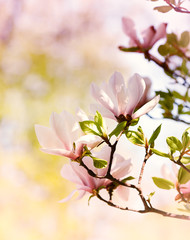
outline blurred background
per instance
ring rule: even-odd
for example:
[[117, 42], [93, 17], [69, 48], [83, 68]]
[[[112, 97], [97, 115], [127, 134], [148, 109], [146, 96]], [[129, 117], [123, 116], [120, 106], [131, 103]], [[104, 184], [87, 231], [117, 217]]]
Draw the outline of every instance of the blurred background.
[[[89, 87], [92, 81], [99, 83], [108, 79], [115, 70], [120, 71], [126, 79], [136, 72], [151, 79], [153, 90], [165, 90], [169, 81], [160, 69], [152, 63], [148, 63], [138, 54], [126, 54], [118, 50], [118, 45], [126, 45], [128, 41], [121, 28], [121, 16], [128, 16], [133, 18], [138, 29], [142, 30], [152, 24], [158, 26], [160, 22], [169, 22], [168, 31], [182, 32], [184, 30], [189, 30], [189, 16], [177, 13], [163, 14], [153, 11], [153, 3], [145, 0], [135, 0], [131, 1], [121, 0], [104, 0], [100, 1], [92, 0], [0, 0], [0, 122], [0, 240], [73, 240], [78, 240], [153, 239], [158, 240], [164, 237], [168, 239], [187, 239], [190, 223], [181, 220], [169, 219], [154, 215], [140, 215], [112, 209], [93, 199], [88, 207], [88, 197], [77, 202], [73, 201], [63, 204], [57, 202], [65, 197], [74, 189], [74, 185], [61, 178], [60, 169], [68, 160], [40, 152], [40, 147], [34, 132], [34, 123], [49, 126], [49, 117], [53, 111], [60, 112], [64, 109], [74, 113], [78, 105], [88, 112], [88, 103], [92, 100], [89, 91]], [[142, 120], [141, 125], [147, 135], [152, 133], [153, 129], [150, 125], [155, 127], [163, 121], [163, 132], [160, 137], [174, 135], [178, 138], [186, 128], [185, 124], [168, 121], [151, 120], [145, 116]], [[160, 200], [154, 203], [166, 209], [174, 211], [176, 205], [173, 199], [175, 194], [171, 193], [169, 199], [164, 190], [160, 190], [161, 194]], [[142, 158], [142, 152], [138, 153], [135, 147], [129, 144], [129, 156], [140, 165]], [[147, 167], [146, 173], [151, 176], [155, 173], [160, 174], [160, 162], [155, 160], [156, 168]], [[157, 190], [153, 184], [150, 177], [145, 183], [150, 191]], [[121, 144], [120, 151], [126, 154], [125, 149]], [[178, 21], [174, 21], [177, 15]]]

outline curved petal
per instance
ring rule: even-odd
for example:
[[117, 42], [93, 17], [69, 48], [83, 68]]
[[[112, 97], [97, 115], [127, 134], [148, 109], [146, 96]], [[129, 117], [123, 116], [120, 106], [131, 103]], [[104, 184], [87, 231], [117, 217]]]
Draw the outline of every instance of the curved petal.
[[72, 143], [70, 135], [71, 134], [70, 130], [71, 130], [68, 126], [69, 121], [65, 121], [64, 116], [62, 116], [56, 113], [52, 113], [50, 119], [50, 121], [51, 125], [57, 136], [63, 144], [65, 147], [65, 149], [69, 150], [73, 149], [72, 148], [73, 141]]
[[125, 110], [125, 115], [130, 114], [128, 115], [132, 115], [133, 112], [138, 103], [143, 95], [145, 88], [145, 83], [142, 77], [138, 74], [135, 74], [129, 79], [128, 84], [127, 92], [128, 98], [128, 103]]
[[64, 164], [61, 170], [61, 176], [66, 179], [70, 181], [79, 185], [82, 185], [83, 183], [80, 177], [76, 174], [75, 173], [75, 172], [72, 167], [71, 164]]
[[152, 46], [159, 40], [162, 38], [165, 38], [166, 36], [166, 30], [167, 24], [165, 23], [161, 23], [157, 29], [155, 34], [153, 38], [152, 37], [151, 46]]
[[62, 148], [65, 146], [62, 143], [51, 128], [50, 128], [36, 124], [35, 127], [35, 129], [36, 135], [41, 146], [45, 148]]
[[79, 138], [75, 143], [77, 144], [75, 145], [81, 145], [79, 144], [84, 145], [82, 144], [86, 145], [91, 149], [95, 147], [101, 142], [102, 142], [102, 140], [99, 136], [93, 135], [87, 134], [89, 135], [84, 135]]
[[126, 107], [127, 101], [127, 91], [126, 87], [125, 82], [122, 75], [118, 72], [115, 72], [110, 79], [109, 84], [109, 85], [111, 88], [117, 101], [118, 109], [117, 117], [118, 116], [121, 114], [123, 114], [126, 112], [124, 112]]
[[114, 111], [114, 109], [115, 107], [113, 102], [111, 98], [104, 92], [106, 91], [104, 91], [94, 84], [92, 82], [91, 87], [91, 91], [92, 95], [95, 99], [97, 101], [110, 111], [115, 115], [118, 113]]
[[131, 41], [130, 41], [132, 46], [139, 46], [139, 44], [140, 44], [136, 33], [135, 26], [135, 25], [132, 19], [125, 17], [123, 17], [122, 20], [122, 27], [125, 34], [129, 37]]
[[[127, 176], [131, 170], [132, 168], [132, 164], [130, 158], [129, 160], [125, 160], [123, 157], [118, 154], [114, 157], [117, 158], [113, 160], [116, 160], [115, 166], [113, 167], [112, 172], [111, 170], [113, 176], [118, 179], [121, 179]], [[117, 159], [119, 158], [123, 160], [119, 162]]]
[[143, 48], [150, 48], [152, 47], [151, 42], [152, 42], [152, 38], [153, 38], [156, 32], [155, 28], [152, 26], [149, 27], [142, 32], [143, 40]]
[[153, 99], [144, 105], [133, 114], [132, 117], [134, 119], [139, 117], [149, 112], [150, 111], [158, 104], [160, 97], [158, 94], [157, 96], [153, 98]]
[[79, 190], [76, 189], [72, 191], [67, 197], [62, 199], [63, 200], [57, 201], [60, 203], [64, 203], [70, 200], [74, 194]]
[[107, 118], [109, 118], [115, 120], [115, 114], [114, 116], [113, 112], [110, 111], [106, 108], [101, 105], [97, 104], [91, 104], [90, 107], [91, 112], [94, 114], [96, 113], [96, 111], [100, 112], [102, 115], [103, 116]]
[[42, 151], [49, 154], [61, 156], [64, 156], [74, 160], [78, 157], [80, 156], [78, 156], [72, 152], [64, 149], [48, 148], [50, 149], [46, 148], [42, 148], [41, 151]]

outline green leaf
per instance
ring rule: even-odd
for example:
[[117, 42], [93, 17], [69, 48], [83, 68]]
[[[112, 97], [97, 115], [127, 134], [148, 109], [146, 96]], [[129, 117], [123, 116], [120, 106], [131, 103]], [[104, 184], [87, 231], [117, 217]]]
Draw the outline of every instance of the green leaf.
[[180, 161], [182, 164], [186, 164], [190, 163], [190, 157], [182, 157]]
[[172, 153], [174, 153], [176, 151], [181, 151], [183, 146], [182, 145], [181, 141], [175, 137], [171, 136], [173, 137], [168, 137], [166, 140], [167, 143]]
[[98, 134], [97, 124], [96, 126], [95, 122], [91, 121], [82, 121], [84, 122], [79, 122], [80, 126], [82, 130], [85, 134], [91, 134], [100, 136], [99, 132]]
[[188, 31], [184, 31], [181, 35], [181, 37], [179, 41], [179, 46], [184, 47], [184, 48], [188, 46], [190, 38], [189, 40], [189, 32]]
[[139, 120], [139, 118], [135, 118], [137, 119], [132, 119], [130, 126], [134, 126], [138, 124]]
[[150, 148], [152, 152], [159, 156], [163, 157], [170, 158], [170, 155], [166, 153], [164, 153], [153, 148]]
[[[178, 181], [180, 184], [184, 184], [188, 182], [190, 179], [190, 173], [186, 170], [183, 168], [181, 166], [178, 172]], [[188, 166], [184, 166], [190, 170], [190, 165], [186, 165]]]
[[119, 123], [116, 127], [109, 135], [110, 138], [114, 135], [117, 137], [120, 133], [123, 129], [124, 131], [125, 126], [126, 128], [127, 122], [128, 121], [124, 121], [120, 123]]
[[185, 148], [189, 147], [190, 143], [190, 127], [186, 129], [182, 135], [182, 141], [183, 149], [187, 149]]
[[140, 132], [130, 131], [126, 133], [126, 137], [127, 137], [129, 141], [136, 145], [140, 146], [144, 146], [145, 142], [144, 141], [144, 136], [142, 136], [142, 134]]
[[154, 142], [158, 136], [161, 130], [161, 124], [160, 124], [153, 133], [150, 138], [148, 142], [150, 145], [154, 143]]
[[161, 45], [159, 46], [158, 51], [160, 54], [160, 55], [165, 56], [169, 53], [169, 49], [170, 47], [167, 43], [163, 45]]
[[179, 99], [184, 100], [184, 96], [183, 96], [179, 93], [177, 91], [173, 91], [172, 94], [174, 97]]
[[168, 180], [161, 178], [156, 177], [152, 177], [154, 184], [158, 187], [162, 189], [170, 190], [171, 189], [175, 188], [175, 187], [174, 183]]
[[171, 44], [171, 45], [179, 43], [178, 42], [177, 37], [175, 33], [169, 33], [171, 34], [167, 34], [167, 43]]
[[163, 13], [169, 12], [172, 8], [173, 7], [167, 6], [158, 6], [160, 7], [156, 7], [153, 9]]
[[124, 182], [129, 181], [135, 179], [133, 176], [130, 176], [125, 178], [120, 182], [126, 183]]
[[101, 114], [97, 111], [96, 110], [96, 115], [94, 117], [94, 121], [97, 128], [101, 135], [106, 136], [107, 128], [104, 120]]
[[94, 157], [91, 156], [91, 157], [93, 160], [94, 167], [95, 167], [99, 169], [107, 167], [107, 161], [105, 160]]
[[121, 46], [118, 48], [122, 51], [127, 52], [135, 52], [139, 51], [139, 47], [134, 47], [128, 48]]
[[[183, 74], [188, 75], [189, 71], [188, 67], [187, 69], [187, 64], [186, 60], [183, 59], [183, 61], [181, 65], [181, 68], [180, 69]], [[184, 97], [183, 98], [184, 100]]]

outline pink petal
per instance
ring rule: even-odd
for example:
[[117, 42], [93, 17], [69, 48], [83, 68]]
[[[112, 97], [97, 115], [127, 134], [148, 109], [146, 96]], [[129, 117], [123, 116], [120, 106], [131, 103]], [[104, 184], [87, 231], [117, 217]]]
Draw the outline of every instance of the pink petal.
[[56, 113], [52, 113], [51, 118], [50, 116], [50, 121], [52, 128], [53, 129], [57, 136], [63, 144], [67, 150], [71, 150], [73, 146], [72, 147], [73, 141], [72, 143], [70, 135], [71, 133], [72, 132], [68, 131], [72, 129], [68, 128], [68, 121], [65, 121], [64, 117]]
[[79, 185], [82, 185], [83, 183], [80, 177], [76, 174], [75, 173], [75, 172], [72, 167], [71, 164], [64, 164], [61, 170], [61, 176], [66, 179], [70, 181]]
[[75, 145], [81, 145], [79, 144], [83, 145], [86, 145], [91, 149], [95, 147], [101, 142], [102, 142], [102, 139], [98, 136], [94, 135], [90, 135], [91, 134], [87, 135], [84, 135], [79, 138], [75, 143], [77, 144]]
[[61, 203], [64, 203], [70, 200], [72, 197], [78, 190], [76, 190], [78, 189], [74, 190], [65, 198], [57, 202]]
[[[118, 179], [121, 179], [127, 176], [131, 170], [132, 169], [132, 165], [131, 160], [126, 160], [121, 156], [118, 154], [116, 155], [115, 156], [114, 161], [116, 161], [115, 165], [112, 170], [112, 172], [111, 170], [113, 176]], [[119, 162], [117, 159], [119, 158], [123, 160]]]
[[138, 38], [136, 34], [135, 25], [132, 19], [124, 17], [122, 19], [122, 27], [125, 34], [130, 38], [132, 46], [138, 46], [140, 44]]
[[91, 91], [92, 95], [96, 100], [98, 102], [101, 104], [115, 115], [117, 114], [114, 110], [115, 107], [113, 102], [111, 98], [104, 92], [106, 91], [104, 91], [94, 84], [92, 82], [91, 87]]
[[145, 83], [143, 79], [140, 75], [136, 74], [135, 74], [129, 79], [128, 84], [127, 94], [128, 96], [128, 103], [126, 107], [125, 114], [126, 116], [127, 114], [132, 115], [132, 114], [134, 110], [141, 98], [144, 92], [146, 85], [145, 87]]
[[42, 148], [41, 151], [42, 151], [49, 154], [60, 156], [64, 156], [74, 160], [78, 157], [80, 156], [78, 156], [71, 151], [66, 150], [62, 148], [63, 149], [53, 148], [48, 148], [50, 149], [46, 148]]
[[155, 34], [153, 38], [152, 37], [151, 46], [152, 46], [159, 40], [166, 37], [166, 30], [167, 24], [165, 23], [163, 23], [159, 25], [158, 29], [157, 29]]
[[156, 31], [153, 26], [148, 27], [146, 30], [145, 29], [142, 33], [143, 37], [143, 48], [148, 48], [152, 47], [151, 43], [154, 36], [156, 32]]
[[132, 117], [134, 119], [139, 117], [149, 112], [150, 111], [158, 104], [160, 97], [158, 94], [157, 96], [153, 98], [153, 99], [144, 105], [133, 114]]
[[112, 90], [117, 101], [118, 109], [117, 117], [118, 116], [121, 114], [125, 114], [124, 113], [126, 107], [127, 101], [127, 91], [126, 87], [125, 82], [122, 75], [119, 72], [115, 72], [110, 79], [109, 84]]
[[47, 127], [39, 125], [36, 124], [35, 127], [35, 131], [39, 142], [42, 147], [47, 148], [62, 148], [64, 147], [62, 143], [56, 135], [53, 130]]
[[127, 201], [128, 201], [129, 197], [129, 188], [122, 186], [118, 186], [116, 190], [115, 191], [116, 193], [122, 200]]
[[78, 121], [84, 121], [89, 120], [89, 119], [87, 115], [82, 109], [78, 108], [76, 112], [76, 114]]
[[110, 111], [106, 108], [101, 105], [97, 104], [91, 104], [90, 107], [91, 112], [94, 114], [96, 113], [96, 111], [100, 112], [102, 115], [103, 116], [107, 118], [111, 118], [111, 119], [115, 120], [115, 114], [114, 116], [113, 112]]

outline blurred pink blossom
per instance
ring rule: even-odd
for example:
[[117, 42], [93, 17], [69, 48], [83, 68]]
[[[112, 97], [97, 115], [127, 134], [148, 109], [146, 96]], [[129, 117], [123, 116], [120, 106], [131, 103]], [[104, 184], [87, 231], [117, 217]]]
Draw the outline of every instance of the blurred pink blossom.
[[135, 25], [132, 19], [125, 17], [123, 17], [122, 20], [122, 25], [124, 33], [130, 38], [129, 47], [138, 47], [140, 52], [148, 49], [152, 48], [155, 43], [162, 38], [165, 38], [166, 36], [166, 29], [167, 25], [166, 23], [162, 23], [158, 26], [157, 30], [152, 26], [149, 27], [142, 32], [142, 42], [138, 37], [135, 29]]
[[90, 149], [94, 147], [101, 141], [100, 137], [92, 135], [83, 135], [79, 125], [75, 118], [69, 113], [64, 110], [61, 114], [53, 113], [50, 118], [50, 128], [43, 126], [39, 125], [35, 125], [35, 129], [37, 137], [39, 142], [42, 147], [42, 151], [50, 154], [64, 156], [70, 158], [74, 160], [81, 156], [83, 149], [84, 145], [87, 145]]
[[[108, 186], [111, 182], [110, 180], [104, 179], [100, 179], [90, 176], [85, 168], [79, 165], [79, 163], [70, 161], [70, 164], [65, 164], [62, 169], [61, 172], [62, 177], [68, 180], [77, 184], [77, 188], [66, 198], [65, 198], [59, 202], [65, 202], [69, 200], [74, 194], [74, 193], [78, 191], [80, 195], [76, 198], [78, 199], [82, 198], [85, 194], [87, 192], [93, 194], [93, 190], [95, 190], [102, 186]], [[131, 161], [130, 159], [126, 160], [120, 155], [119, 154], [115, 154], [113, 159], [113, 163], [111, 171], [111, 174], [116, 178], [121, 180], [127, 176], [131, 170], [132, 166]], [[90, 157], [84, 157], [83, 160], [84, 164], [91, 170], [96, 174], [99, 176], [105, 176], [107, 172], [108, 167], [101, 169], [94, 168], [93, 161]], [[110, 157], [110, 148], [106, 145], [99, 153], [95, 152], [94, 155], [95, 157], [100, 158], [106, 160], [109, 165]], [[128, 188], [123, 186], [119, 186], [115, 191], [121, 199], [128, 200], [129, 190]]]
[[139, 109], [135, 113], [134, 111], [137, 106], [139, 102], [143, 96], [146, 87], [145, 82], [141, 76], [135, 73], [128, 81], [128, 85], [126, 86], [125, 82], [122, 76], [119, 72], [115, 72], [111, 77], [108, 84], [104, 82], [101, 86], [101, 90], [96, 84], [91, 84], [91, 90], [92, 96], [102, 105], [92, 105], [92, 109], [95, 110], [95, 109], [102, 113], [102, 115], [109, 118], [113, 119], [117, 118], [118, 122], [125, 120], [128, 117], [134, 119], [139, 117], [147, 113], [155, 107], [159, 100], [159, 96], [154, 97], [153, 99], [144, 105]]
[[168, 180], [169, 180], [175, 184], [175, 189], [180, 193], [176, 195], [175, 200], [178, 200], [182, 198], [182, 196], [186, 199], [190, 200], [190, 181], [184, 184], [180, 184], [178, 181], [178, 171], [179, 171], [176, 165], [177, 164], [172, 164], [172, 168], [171, 170], [164, 164], [162, 167], [161, 171], [164, 178]]

